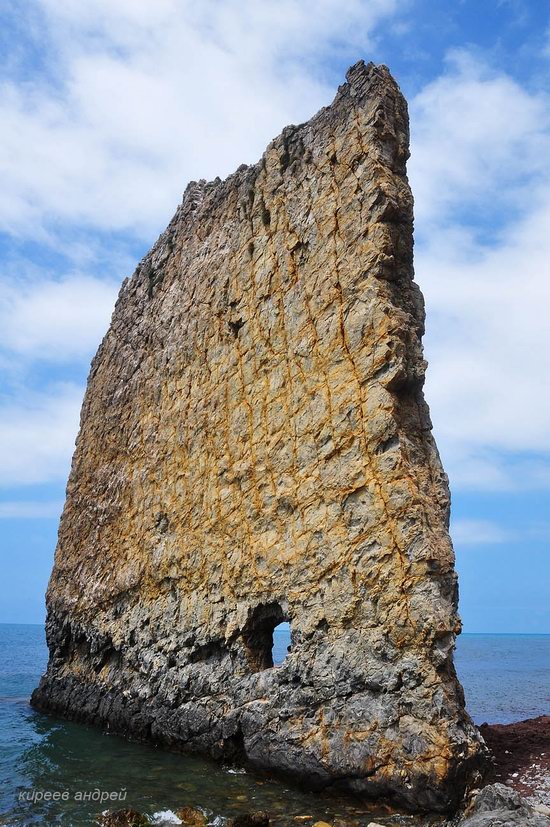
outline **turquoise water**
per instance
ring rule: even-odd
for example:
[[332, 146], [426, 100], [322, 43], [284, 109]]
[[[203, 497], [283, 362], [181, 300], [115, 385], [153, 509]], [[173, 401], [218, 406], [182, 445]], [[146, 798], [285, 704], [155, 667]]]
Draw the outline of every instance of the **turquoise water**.
[[[94, 815], [109, 807], [132, 806], [157, 818], [156, 824], [170, 823], [170, 811], [187, 804], [206, 809], [216, 827], [223, 827], [223, 819], [251, 809], [267, 809], [275, 815], [278, 824], [296, 825], [295, 815], [312, 815], [315, 820], [333, 821], [339, 817], [358, 819], [364, 824], [371, 819], [384, 823], [396, 823], [374, 809], [365, 820], [364, 808], [355, 803], [303, 792], [269, 778], [235, 771], [197, 758], [168, 753], [149, 746], [130, 742], [81, 725], [61, 721], [31, 710], [27, 701], [46, 664], [47, 654], [42, 626], [0, 625], [0, 814], [0, 824], [16, 827], [35, 825], [83, 827], [94, 823]], [[468, 707], [476, 722], [509, 722], [550, 712], [550, 636], [464, 635], [458, 641], [456, 664], [466, 692]], [[279, 662], [285, 655], [289, 632], [278, 631], [275, 638], [274, 659]], [[96, 790], [108, 794], [127, 794], [123, 802], [84, 800]], [[19, 794], [30, 795], [46, 792], [58, 795], [59, 801], [18, 800]], [[418, 820], [402, 818], [399, 823], [418, 824]]]

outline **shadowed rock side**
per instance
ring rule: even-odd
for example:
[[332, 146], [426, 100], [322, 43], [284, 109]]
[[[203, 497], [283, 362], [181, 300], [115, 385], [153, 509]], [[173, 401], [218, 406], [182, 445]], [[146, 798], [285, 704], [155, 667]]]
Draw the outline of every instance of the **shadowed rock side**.
[[[459, 627], [454, 559], [448, 532], [449, 495], [422, 392], [425, 367], [421, 346], [424, 318], [422, 296], [412, 280], [412, 199], [406, 177], [408, 124], [405, 100], [386, 68], [355, 64], [333, 102], [304, 125], [284, 128], [256, 166], [243, 166], [225, 181], [191, 183], [170, 225], [121, 290], [109, 330], [92, 364], [47, 600], [50, 665], [33, 697], [34, 706], [168, 745], [285, 772], [319, 786], [336, 785], [411, 808], [442, 810], [454, 807], [466, 785], [478, 781], [486, 750], [467, 714], [451, 656]], [[291, 622], [292, 648], [283, 665], [272, 668], [271, 631], [283, 619]]]

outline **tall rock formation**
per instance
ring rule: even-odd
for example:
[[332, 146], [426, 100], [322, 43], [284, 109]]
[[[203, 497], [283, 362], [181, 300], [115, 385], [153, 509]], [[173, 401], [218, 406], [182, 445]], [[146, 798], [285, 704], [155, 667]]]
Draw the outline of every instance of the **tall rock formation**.
[[[289, 773], [318, 785], [343, 787], [409, 807], [442, 810], [452, 807], [483, 766], [486, 750], [467, 714], [451, 656], [459, 624], [453, 553], [448, 533], [449, 495], [422, 393], [425, 364], [422, 357], [423, 301], [412, 275], [412, 199], [407, 180], [408, 124], [405, 100], [386, 68], [360, 62], [350, 70], [333, 103], [303, 125], [286, 127], [255, 166], [242, 166], [226, 180], [191, 182], [170, 225], [121, 290], [109, 330], [92, 364], [47, 599], [50, 666], [33, 697], [34, 706], [154, 741]], [[292, 647], [282, 666], [272, 667], [272, 629], [284, 619], [291, 624]]]

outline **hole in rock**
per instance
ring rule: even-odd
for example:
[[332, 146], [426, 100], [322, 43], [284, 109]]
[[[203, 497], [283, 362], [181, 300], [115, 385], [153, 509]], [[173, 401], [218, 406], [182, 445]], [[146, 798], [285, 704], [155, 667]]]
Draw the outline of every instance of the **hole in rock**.
[[273, 631], [272, 661], [274, 666], [281, 664], [284, 660], [291, 649], [291, 632], [289, 622], [282, 622], [277, 625]]
[[236, 339], [240, 330], [244, 325], [244, 321], [240, 318], [228, 322], [229, 327]]
[[243, 641], [245, 645], [250, 665], [253, 671], [259, 671], [270, 668], [284, 660], [290, 644], [290, 631], [288, 619], [279, 603], [274, 602], [267, 604], [261, 604], [252, 610], [242, 633]]

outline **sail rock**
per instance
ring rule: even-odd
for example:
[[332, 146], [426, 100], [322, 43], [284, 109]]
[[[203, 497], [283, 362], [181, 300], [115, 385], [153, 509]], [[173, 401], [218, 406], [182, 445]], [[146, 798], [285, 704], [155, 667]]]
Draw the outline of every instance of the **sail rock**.
[[[486, 760], [485, 746], [465, 711], [451, 656], [459, 627], [453, 551], [448, 533], [449, 495], [422, 392], [425, 367], [421, 344], [424, 321], [423, 299], [412, 277], [412, 199], [406, 176], [408, 129], [406, 103], [387, 69], [361, 62], [351, 68], [333, 103], [303, 125], [286, 127], [255, 166], [242, 166], [226, 180], [191, 182], [170, 225], [121, 290], [109, 330], [92, 364], [47, 600], [50, 666], [33, 698], [34, 706], [166, 745], [282, 772], [316, 785], [346, 788], [412, 809], [443, 810], [455, 807], [465, 787], [477, 783]], [[283, 665], [273, 667], [271, 648], [274, 626], [289, 621], [293, 643]]]

